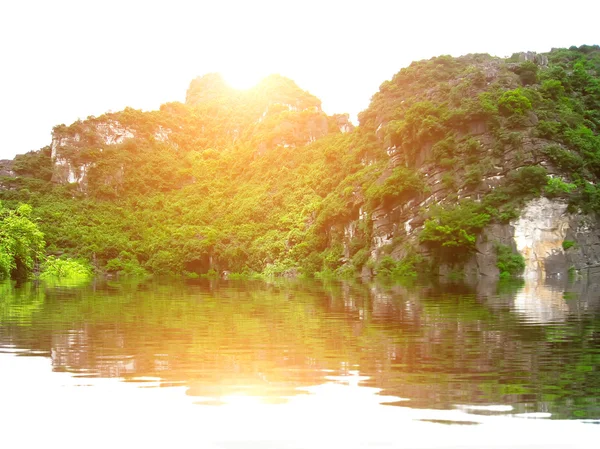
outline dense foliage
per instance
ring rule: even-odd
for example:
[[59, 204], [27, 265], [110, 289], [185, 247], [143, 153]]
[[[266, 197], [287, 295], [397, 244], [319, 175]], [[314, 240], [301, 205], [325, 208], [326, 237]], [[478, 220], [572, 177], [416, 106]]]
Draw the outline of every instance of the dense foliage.
[[43, 254], [45, 244], [44, 236], [37, 226], [31, 219], [32, 208], [28, 205], [22, 204], [15, 210], [7, 209], [0, 202], [0, 278], [25, 278], [33, 271], [34, 265]]
[[[55, 127], [53, 146], [17, 157], [13, 168], [18, 177], [0, 179], [0, 196], [11, 207], [22, 201], [29, 203], [46, 239], [48, 253], [86, 259], [107, 272], [138, 275], [219, 272], [322, 275], [353, 275], [361, 270], [412, 274], [423, 253], [440, 262], [455, 264], [468, 259], [480, 230], [490, 222], [514, 219], [523, 200], [540, 195], [559, 196], [585, 211], [600, 211], [600, 192], [596, 186], [600, 175], [600, 47], [594, 46], [554, 50], [534, 61], [514, 56], [507, 60], [479, 54], [455, 58], [444, 56], [414, 63], [383, 83], [366, 110], [359, 115], [360, 126], [347, 133], [347, 117], [324, 115], [318, 99], [283, 77], [273, 76], [246, 92], [230, 89], [217, 74], [193, 80], [185, 104], [169, 103], [150, 113], [130, 109]], [[13, 259], [4, 272], [31, 259]], [[411, 219], [411, 229], [401, 225]]]

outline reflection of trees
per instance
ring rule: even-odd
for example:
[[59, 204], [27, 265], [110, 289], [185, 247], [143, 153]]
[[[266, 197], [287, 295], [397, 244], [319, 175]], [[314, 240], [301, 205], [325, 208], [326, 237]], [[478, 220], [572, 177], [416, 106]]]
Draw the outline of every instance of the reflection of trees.
[[[600, 382], [599, 366], [600, 324], [595, 315], [584, 312], [597, 306], [597, 295], [579, 296], [583, 290], [573, 286], [563, 303], [552, 297], [562, 312], [562, 322], [543, 326], [514, 312], [519, 291], [497, 295], [462, 287], [412, 287], [368, 285], [347, 283], [226, 283], [200, 281], [187, 284], [100, 284], [78, 289], [36, 288], [33, 284], [19, 288], [1, 286], [4, 299], [0, 300], [0, 344], [10, 343], [51, 354], [54, 369], [96, 376], [134, 378], [143, 376], [158, 377], [166, 384], [186, 384], [190, 395], [214, 398], [237, 393], [252, 394], [273, 399], [298, 393], [297, 387], [322, 383], [325, 375], [356, 369], [372, 378], [365, 384], [385, 389], [383, 394], [409, 398], [411, 407], [445, 408], [460, 404], [511, 403], [520, 411], [539, 411], [543, 408], [567, 416], [600, 416], [596, 398]], [[23, 308], [20, 318], [7, 310], [20, 301], [31, 305]]]
[[0, 281], [0, 319], [0, 323], [10, 323], [14, 325], [25, 325], [31, 322], [34, 313], [42, 307], [44, 302], [44, 292], [33, 283], [26, 283], [19, 286], [21, 288], [15, 288], [15, 283], [11, 281]]

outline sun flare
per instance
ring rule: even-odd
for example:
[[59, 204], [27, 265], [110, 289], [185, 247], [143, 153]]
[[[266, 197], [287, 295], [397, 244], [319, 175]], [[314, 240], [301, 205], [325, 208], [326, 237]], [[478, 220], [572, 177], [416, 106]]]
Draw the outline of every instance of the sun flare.
[[235, 89], [242, 90], [250, 89], [260, 82], [264, 78], [269, 74], [267, 73], [262, 73], [245, 69], [238, 69], [236, 70], [231, 70], [225, 71], [222, 75], [226, 83], [231, 87]]

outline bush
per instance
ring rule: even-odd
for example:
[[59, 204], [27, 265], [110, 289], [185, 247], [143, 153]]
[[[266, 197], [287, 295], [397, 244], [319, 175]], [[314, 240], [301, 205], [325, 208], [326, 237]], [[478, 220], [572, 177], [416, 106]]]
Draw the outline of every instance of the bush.
[[366, 263], [369, 258], [370, 254], [368, 248], [363, 248], [359, 250], [358, 250], [354, 256], [352, 258], [352, 262], [353, 266], [359, 269]]
[[43, 264], [40, 276], [41, 279], [50, 279], [54, 278], [63, 279], [67, 279], [88, 278], [92, 276], [93, 272], [91, 267], [87, 261], [72, 259], [61, 259], [50, 255]]
[[557, 177], [548, 177], [547, 184], [544, 188], [544, 193], [549, 197], [553, 197], [570, 194], [576, 190], [577, 186], [571, 183], [567, 183], [561, 179]]
[[107, 272], [115, 272], [120, 275], [131, 276], [143, 276], [147, 275], [147, 271], [140, 265], [136, 256], [123, 250], [117, 258], [110, 259], [105, 266]]
[[524, 116], [532, 107], [531, 101], [523, 94], [523, 90], [519, 88], [520, 89], [511, 90], [504, 92], [498, 101], [499, 110], [503, 115], [508, 116], [515, 115], [520, 116]]
[[564, 171], [572, 174], [577, 173], [582, 173], [586, 164], [584, 159], [579, 155], [558, 145], [549, 145], [543, 148], [544, 153], [550, 160], [554, 164], [559, 168]]
[[548, 178], [547, 171], [544, 167], [538, 166], [525, 166], [511, 173], [508, 177], [508, 185], [513, 193], [517, 195], [527, 195], [532, 194], [539, 195], [542, 190], [548, 183]]
[[540, 120], [536, 127], [536, 132], [538, 137], [549, 139], [553, 139], [561, 133], [562, 126], [559, 122], [553, 121]]
[[416, 267], [423, 262], [423, 257], [419, 254], [411, 254], [401, 260], [397, 261], [390, 256], [386, 256], [382, 257], [377, 265], [376, 270], [378, 277], [402, 278], [409, 277], [417, 277], [417, 272]]
[[522, 255], [517, 253], [514, 253], [510, 247], [506, 245], [498, 244], [495, 246], [497, 259], [497, 266], [500, 272], [500, 277], [503, 278], [517, 277], [525, 270], [525, 261]]
[[430, 247], [438, 257], [449, 262], [457, 261], [466, 257], [475, 249], [477, 234], [490, 222], [490, 215], [482, 212], [479, 204], [469, 200], [452, 207], [434, 209], [431, 218], [427, 219], [419, 237], [421, 242]]
[[540, 88], [540, 93], [545, 97], [555, 101], [565, 95], [565, 90], [561, 82], [561, 81], [553, 79], [543, 81], [542, 85]]
[[380, 184], [376, 183], [372, 184], [366, 191], [366, 195], [368, 202], [372, 208], [409, 198], [425, 190], [425, 185], [421, 173], [402, 167], [398, 167], [393, 170], [391, 175]]
[[482, 169], [479, 165], [475, 165], [468, 167], [465, 173], [464, 185], [468, 187], [475, 187], [480, 184], [484, 175]]

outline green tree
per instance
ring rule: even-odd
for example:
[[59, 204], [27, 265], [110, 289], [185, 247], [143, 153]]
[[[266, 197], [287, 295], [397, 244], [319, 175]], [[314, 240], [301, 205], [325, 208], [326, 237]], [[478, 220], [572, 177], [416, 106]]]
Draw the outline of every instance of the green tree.
[[525, 96], [523, 94], [523, 90], [519, 88], [520, 89], [510, 90], [503, 93], [498, 102], [500, 112], [506, 116], [513, 115], [523, 116], [528, 111], [532, 109], [531, 101]]
[[32, 210], [31, 206], [24, 204], [19, 205], [16, 210], [12, 210], [5, 208], [0, 202], [0, 277], [24, 278], [28, 276], [33, 270], [35, 262], [40, 258], [45, 247], [44, 235], [30, 218]]
[[480, 205], [472, 201], [465, 201], [453, 207], [441, 208], [433, 208], [431, 217], [425, 221], [424, 228], [420, 235], [420, 241], [431, 249], [439, 259], [449, 262], [456, 262], [466, 257], [474, 250], [478, 233], [489, 223], [491, 216], [481, 212]]

